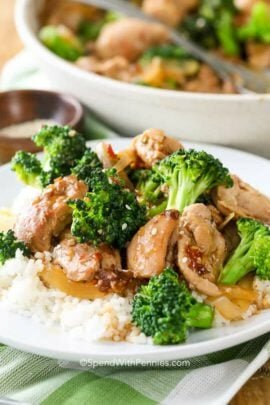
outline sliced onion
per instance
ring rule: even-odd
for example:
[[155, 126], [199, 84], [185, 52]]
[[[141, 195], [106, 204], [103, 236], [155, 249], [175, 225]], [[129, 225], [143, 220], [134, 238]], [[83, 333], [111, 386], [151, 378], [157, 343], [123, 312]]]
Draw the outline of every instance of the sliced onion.
[[104, 169], [108, 169], [113, 167], [116, 163], [117, 161], [117, 157], [114, 152], [110, 144], [106, 144], [105, 142], [100, 142], [96, 147], [96, 152], [99, 158], [103, 165]]
[[127, 167], [129, 166], [136, 161], [136, 156], [134, 151], [130, 149], [128, 149], [118, 154], [119, 159], [117, 163], [114, 166], [118, 173], [119, 172], [123, 171]]
[[236, 214], [232, 213], [228, 215], [219, 227], [218, 229], [220, 230], [224, 229], [227, 224], [236, 216], [234, 215]]
[[257, 294], [254, 290], [246, 288], [241, 287], [236, 285], [236, 286], [225, 287], [223, 286], [219, 288], [222, 292], [222, 294], [231, 300], [238, 300], [236, 299], [250, 301], [248, 302], [252, 303], [256, 302], [257, 298]]
[[59, 290], [71, 296], [82, 299], [95, 299], [104, 297], [105, 293], [100, 291], [97, 287], [93, 282], [76, 282], [68, 279], [61, 267], [53, 265], [46, 268], [39, 275], [41, 280], [47, 288], [54, 288]]
[[244, 310], [238, 305], [234, 303], [226, 297], [222, 296], [216, 299], [212, 300], [211, 301], [212, 305], [216, 308], [223, 317], [228, 320], [240, 320], [243, 314], [246, 310], [247, 309]]

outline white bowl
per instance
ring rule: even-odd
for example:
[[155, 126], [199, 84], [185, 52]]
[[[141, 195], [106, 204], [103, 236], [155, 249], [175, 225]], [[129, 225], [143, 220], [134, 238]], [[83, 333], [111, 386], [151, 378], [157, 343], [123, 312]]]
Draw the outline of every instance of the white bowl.
[[114, 128], [127, 135], [132, 136], [149, 127], [158, 127], [163, 129], [173, 136], [188, 140], [227, 145], [270, 157], [270, 95], [226, 95], [179, 92], [168, 90], [163, 90], [128, 84], [96, 75], [82, 70], [58, 57], [44, 47], [37, 38], [38, 24], [38, 12], [43, 4], [43, 0], [17, 0], [16, 13], [17, 27], [22, 40], [32, 53], [41, 69], [47, 73], [55, 88], [69, 93], [77, 97]]

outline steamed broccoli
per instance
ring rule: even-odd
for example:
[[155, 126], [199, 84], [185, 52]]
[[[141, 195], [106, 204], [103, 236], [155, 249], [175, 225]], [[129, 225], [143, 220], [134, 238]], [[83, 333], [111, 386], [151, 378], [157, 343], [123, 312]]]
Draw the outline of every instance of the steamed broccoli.
[[163, 181], [167, 186], [169, 191], [167, 209], [175, 209], [182, 212], [185, 207], [196, 202], [201, 195], [219, 185], [223, 185], [227, 187], [232, 187], [233, 182], [229, 174], [228, 169], [224, 167], [220, 161], [204, 151], [196, 151], [192, 149], [188, 150], [179, 150], [161, 161], [154, 168], [158, 175], [162, 177]]
[[105, 25], [111, 22], [117, 21], [119, 17], [120, 16], [116, 13], [111, 11], [109, 11], [105, 13], [104, 17], [98, 20], [94, 21], [87, 21], [85, 20], [80, 23], [78, 30], [78, 34], [80, 38], [84, 41], [93, 41], [97, 39]]
[[30, 256], [30, 251], [22, 241], [17, 240], [13, 231], [11, 230], [10, 230], [5, 233], [4, 232], [0, 232], [0, 264], [2, 265], [8, 260], [15, 257], [16, 253], [17, 250], [21, 250], [24, 256]]
[[249, 40], [253, 40], [261, 42], [266, 44], [270, 44], [270, 9], [269, 5], [262, 1], [259, 1], [253, 5], [250, 18], [248, 22], [244, 25], [238, 29], [238, 33], [240, 40], [245, 41]]
[[65, 176], [70, 174], [71, 170], [76, 164], [78, 160], [82, 157], [86, 150], [86, 143], [84, 137], [73, 129], [67, 126], [45, 126], [32, 138], [38, 147], [43, 147], [45, 152], [43, 164], [43, 171], [41, 175], [41, 179], [43, 186], [45, 186], [53, 182], [54, 179]]
[[[78, 164], [78, 160], [82, 158], [87, 149], [85, 140], [83, 136], [74, 130], [67, 126], [43, 126], [39, 132], [32, 138], [37, 146], [44, 148], [44, 158], [40, 161], [35, 154], [28, 153], [21, 151], [16, 153], [12, 161], [12, 168], [16, 173], [21, 181], [29, 185], [40, 187], [45, 187], [53, 182], [56, 178], [65, 176], [70, 174], [72, 169]], [[90, 153], [86, 159], [88, 164], [90, 161]], [[97, 157], [94, 157], [94, 152], [92, 152], [93, 160], [97, 161]]]
[[79, 57], [83, 55], [83, 49], [82, 45], [77, 37], [73, 33], [73, 32], [66, 27], [61, 25], [62, 26], [45, 26], [40, 30], [39, 37], [43, 44], [53, 52], [59, 56], [67, 60], [75, 62]]
[[115, 169], [107, 172], [102, 172], [99, 168], [91, 173], [88, 183], [90, 192], [86, 196], [85, 200], [78, 200], [70, 201], [69, 204], [73, 209], [73, 220], [71, 230], [73, 235], [81, 242], [90, 242], [96, 245], [104, 243], [119, 248], [123, 248], [136, 232], [146, 221], [146, 212], [145, 207], [139, 204], [134, 193], [123, 188], [121, 180], [117, 177]]
[[259, 237], [255, 242], [254, 247], [254, 266], [256, 269], [256, 274], [260, 279], [265, 280], [270, 280], [270, 231], [268, 236]]
[[129, 176], [131, 180], [135, 187], [138, 198], [140, 203], [144, 204], [147, 208], [148, 217], [151, 217], [165, 210], [167, 203], [167, 199], [162, 190], [162, 178], [156, 173], [152, 170], [148, 169], [139, 169], [133, 171]]
[[132, 321], [144, 332], [146, 336], [151, 336], [154, 343], [159, 345], [166, 344], [176, 344], [186, 340], [189, 328], [211, 328], [212, 326], [214, 313], [212, 307], [202, 303], [198, 303], [189, 290], [184, 282], [179, 280], [177, 273], [170, 268], [166, 268], [159, 276], [152, 277], [147, 285], [143, 285], [136, 294], [133, 301], [132, 314]]
[[20, 151], [16, 153], [11, 162], [11, 168], [17, 175], [20, 180], [26, 184], [30, 186], [37, 187], [41, 187], [40, 174], [41, 176], [42, 168], [41, 163], [35, 154], [29, 153], [24, 151]]
[[234, 22], [234, 16], [238, 13], [233, 0], [201, 0], [197, 12], [186, 17], [182, 25], [182, 30], [195, 41], [208, 48], [217, 48], [220, 44], [226, 54], [233, 55], [238, 55], [240, 51], [239, 42], [237, 36], [237, 31]]
[[95, 169], [102, 169], [102, 164], [99, 159], [97, 155], [94, 151], [89, 148], [85, 152], [81, 159], [77, 161], [77, 163], [75, 167], [71, 170], [73, 174], [77, 176], [80, 180], [82, 180], [87, 184], [89, 184], [92, 174]]
[[147, 62], [151, 61], [154, 57], [159, 57], [163, 59], [174, 60], [181, 60], [185, 59], [190, 58], [189, 54], [182, 48], [180, 46], [173, 44], [164, 44], [162, 45], [158, 45], [148, 48], [143, 54], [141, 58], [141, 62]]
[[263, 274], [265, 277], [267, 273], [266, 267], [269, 260], [267, 257], [267, 248], [269, 245], [269, 240], [270, 232], [269, 228], [260, 222], [253, 219], [242, 218], [237, 221], [238, 231], [241, 238], [240, 243], [220, 273], [219, 281], [224, 284], [235, 284], [243, 277], [250, 272], [258, 268], [258, 275]]

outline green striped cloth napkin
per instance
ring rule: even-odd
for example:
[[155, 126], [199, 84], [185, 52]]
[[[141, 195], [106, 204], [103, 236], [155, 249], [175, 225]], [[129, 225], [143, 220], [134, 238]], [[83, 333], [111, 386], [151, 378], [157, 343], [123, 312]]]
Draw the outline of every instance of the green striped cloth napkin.
[[[8, 347], [2, 347], [0, 354], [0, 395], [28, 404], [59, 405], [82, 405], [86, 404], [97, 405], [103, 404], [118, 405], [138, 405], [162, 404], [171, 405], [178, 404], [193, 405], [226, 404], [253, 373], [264, 364], [268, 357], [269, 335], [265, 335], [245, 344], [212, 354], [195, 358], [188, 361], [183, 361], [183, 367], [150, 368], [138, 367], [100, 367], [84, 370], [77, 370], [74, 365], [30, 354], [24, 353]], [[68, 369], [71, 365], [75, 368]]]
[[[172, 405], [176, 404], [195, 405], [227, 404], [241, 387], [270, 357], [270, 333], [249, 342], [226, 350], [180, 362], [175, 366], [168, 364], [164, 367], [108, 367], [84, 368], [78, 364], [59, 361], [19, 351], [9, 347], [0, 346], [0, 404], [15, 403], [27, 404], [62, 405], [97, 405], [101, 404], [120, 405], [139, 405], [157, 404]], [[33, 63], [33, 59], [24, 52], [8, 63], [2, 74], [1, 89], [22, 88], [53, 88], [49, 81], [37, 68]], [[89, 137], [97, 134], [99, 138], [106, 137], [112, 138], [118, 135], [90, 115], [87, 118], [87, 129]]]

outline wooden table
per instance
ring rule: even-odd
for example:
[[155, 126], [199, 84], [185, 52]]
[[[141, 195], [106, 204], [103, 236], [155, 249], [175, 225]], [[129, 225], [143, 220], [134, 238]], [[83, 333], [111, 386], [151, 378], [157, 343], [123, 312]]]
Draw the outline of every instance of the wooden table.
[[[15, 0], [0, 0], [0, 69], [8, 59], [16, 54], [22, 47], [22, 45], [16, 33], [13, 18], [13, 12]], [[256, 373], [241, 390], [236, 396], [230, 405], [270, 405], [270, 361], [263, 369]]]

